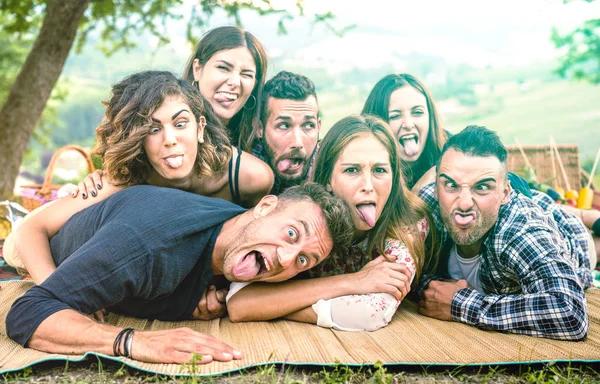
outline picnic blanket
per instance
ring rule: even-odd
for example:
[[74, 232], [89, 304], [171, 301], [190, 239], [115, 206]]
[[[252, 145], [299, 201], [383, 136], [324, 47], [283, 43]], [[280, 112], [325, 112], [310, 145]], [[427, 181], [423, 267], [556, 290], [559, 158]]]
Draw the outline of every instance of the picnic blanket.
[[15, 371], [44, 361], [59, 360], [80, 361], [91, 355], [95, 355], [122, 362], [127, 365], [144, 371], [169, 375], [188, 375], [192, 372], [201, 375], [215, 375], [267, 364], [282, 363], [289, 365], [315, 365], [330, 366], [341, 364], [354, 366], [374, 364], [379, 361], [385, 365], [442, 365], [446, 366], [511, 364], [549, 362], [600, 362], [600, 289], [589, 289], [586, 294], [591, 326], [587, 339], [582, 342], [561, 341], [481, 330], [461, 323], [441, 321], [419, 315], [415, 303], [404, 302], [388, 326], [375, 332], [345, 332], [326, 329], [313, 325], [282, 320], [266, 322], [232, 323], [226, 318], [209, 321], [164, 322], [143, 320], [110, 314], [107, 318], [108, 323], [121, 327], [131, 327], [142, 330], [157, 330], [186, 326], [201, 332], [209, 333], [244, 352], [244, 359], [225, 363], [217, 362], [198, 366], [170, 364], [154, 364], [90, 353], [82, 356], [69, 356], [46, 353], [22, 347], [6, 337], [5, 319], [12, 302], [26, 291], [32, 283], [28, 281], [6, 281], [0, 284], [0, 373]]

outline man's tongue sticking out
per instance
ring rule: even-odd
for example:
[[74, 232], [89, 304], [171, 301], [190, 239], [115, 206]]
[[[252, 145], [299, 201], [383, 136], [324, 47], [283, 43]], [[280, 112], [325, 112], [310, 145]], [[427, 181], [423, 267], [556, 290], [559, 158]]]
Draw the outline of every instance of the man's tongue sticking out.
[[367, 223], [370, 227], [374, 227], [376, 222], [376, 206], [373, 204], [359, 204], [361, 205], [357, 205], [357, 207], [358, 213], [360, 218]]
[[285, 160], [281, 160], [277, 165], [278, 169], [280, 172], [284, 172], [288, 170], [291, 167], [292, 163], [292, 159], [283, 159]]
[[405, 139], [401, 140], [401, 143], [404, 150], [407, 156], [411, 157], [417, 155], [417, 154], [419, 150], [418, 144], [416, 140], [416, 138], [411, 138], [409, 139]]
[[454, 215], [456, 223], [460, 225], [461, 226], [465, 226], [469, 224], [474, 220], [474, 216], [472, 214], [464, 215], [458, 213], [454, 213], [456, 214]]
[[240, 281], [246, 281], [250, 280], [258, 275], [261, 266], [257, 258], [256, 252], [251, 252], [242, 258], [238, 263], [232, 270], [233, 275]]

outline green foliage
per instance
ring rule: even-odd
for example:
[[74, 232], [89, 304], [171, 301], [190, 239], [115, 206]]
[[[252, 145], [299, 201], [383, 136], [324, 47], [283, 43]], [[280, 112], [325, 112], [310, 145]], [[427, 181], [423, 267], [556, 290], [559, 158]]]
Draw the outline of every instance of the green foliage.
[[[561, 58], [556, 72], [563, 78], [573, 78], [577, 80], [581, 80], [596, 84], [600, 84], [600, 19], [592, 19], [585, 21], [580, 27], [562, 36], [557, 29], [553, 28], [551, 36], [551, 40], [557, 48], [562, 48], [566, 50], [565, 54]], [[589, 3], [595, 0], [583, 0]], [[565, 4], [570, 1], [565, 0]]]

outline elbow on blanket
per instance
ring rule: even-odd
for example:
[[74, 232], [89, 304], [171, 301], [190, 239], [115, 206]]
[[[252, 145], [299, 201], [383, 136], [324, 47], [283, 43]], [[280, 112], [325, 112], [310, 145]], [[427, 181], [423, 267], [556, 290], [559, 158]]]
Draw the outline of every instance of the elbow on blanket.
[[249, 321], [256, 321], [261, 320], [254, 317], [251, 310], [248, 310], [248, 307], [245, 307], [239, 303], [241, 305], [236, 305], [236, 303], [231, 299], [227, 305], [228, 316], [231, 322], [235, 323]]
[[8, 337], [12, 340], [25, 347], [28, 342], [31, 334], [28, 330], [30, 329], [23, 323], [23, 319], [20, 312], [17, 301], [13, 305], [7, 314], [6, 319], [6, 332]]
[[585, 339], [589, 331], [589, 319], [585, 302], [575, 301], [569, 298], [562, 298], [558, 300], [562, 303], [561, 308], [562, 316], [560, 316], [560, 323], [556, 328], [546, 334], [546, 337], [563, 340], [574, 341], [581, 341]]
[[[585, 315], [577, 314], [572, 314], [564, 318], [566, 326], [559, 339], [567, 340], [572, 341], [582, 341], [586, 338], [589, 331], [589, 320], [586, 312]], [[557, 337], [549, 336], [553, 338]]]

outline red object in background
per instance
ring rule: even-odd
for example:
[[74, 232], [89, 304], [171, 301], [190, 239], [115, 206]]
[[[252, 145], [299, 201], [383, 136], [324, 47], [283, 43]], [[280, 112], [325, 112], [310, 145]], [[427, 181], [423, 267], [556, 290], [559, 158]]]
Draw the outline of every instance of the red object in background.
[[574, 199], [566, 199], [564, 205], [567, 205], [572, 207], [576, 207], [577, 203], [578, 202]]

